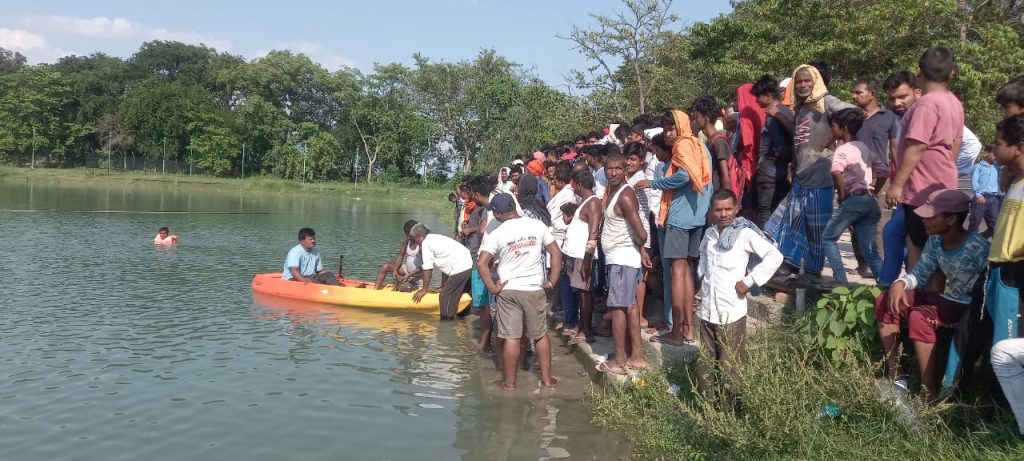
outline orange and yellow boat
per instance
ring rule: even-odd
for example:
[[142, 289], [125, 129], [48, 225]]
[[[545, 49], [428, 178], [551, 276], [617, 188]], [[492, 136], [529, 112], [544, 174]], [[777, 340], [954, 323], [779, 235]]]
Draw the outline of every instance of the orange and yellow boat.
[[[392, 284], [376, 291], [373, 282], [339, 278], [340, 286], [300, 283], [282, 279], [280, 272], [255, 275], [250, 286], [255, 294], [275, 296], [290, 299], [350, 307], [382, 309], [421, 310], [439, 311], [439, 293], [431, 290], [419, 303], [415, 303], [411, 292], [394, 291]], [[471, 301], [469, 294], [462, 294], [457, 311], [461, 312], [468, 308]]]

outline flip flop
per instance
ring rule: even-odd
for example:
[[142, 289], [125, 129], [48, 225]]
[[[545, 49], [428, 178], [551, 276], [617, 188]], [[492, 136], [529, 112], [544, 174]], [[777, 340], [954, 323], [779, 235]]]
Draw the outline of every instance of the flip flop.
[[591, 338], [577, 334], [577, 335], [572, 337], [568, 342], [567, 344], [571, 345], [575, 345], [586, 342], [593, 342]]
[[664, 334], [658, 336], [654, 336], [650, 338], [650, 342], [657, 343], [666, 344], [679, 347], [681, 346], [692, 345], [696, 341], [692, 340], [674, 341], [666, 339]]
[[610, 361], [605, 361], [600, 363], [596, 367], [596, 371], [604, 373], [610, 373], [618, 375], [627, 375], [627, 369], [621, 367], [618, 371], [611, 368]]
[[650, 364], [643, 366], [636, 366], [628, 365], [627, 363], [626, 367], [628, 370], [641, 371], [646, 370], [650, 368]]

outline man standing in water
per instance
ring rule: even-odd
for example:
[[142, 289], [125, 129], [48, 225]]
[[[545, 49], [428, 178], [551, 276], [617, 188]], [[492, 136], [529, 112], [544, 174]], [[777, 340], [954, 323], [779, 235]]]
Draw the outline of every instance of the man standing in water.
[[422, 277], [423, 287], [413, 294], [413, 301], [417, 303], [425, 296], [430, 285], [433, 270], [436, 266], [442, 273], [442, 280], [440, 290], [440, 316], [442, 320], [453, 320], [461, 297], [466, 290], [471, 278], [472, 268], [472, 258], [469, 250], [459, 242], [447, 236], [432, 233], [424, 224], [420, 223], [412, 227], [408, 237], [419, 246], [422, 257]]
[[[520, 341], [523, 336], [534, 342], [536, 353], [540, 366], [542, 386], [553, 387], [558, 383], [551, 375], [551, 349], [547, 331], [547, 303], [545, 291], [553, 288], [559, 276], [559, 271], [551, 271], [545, 280], [543, 251], [547, 251], [551, 258], [552, 267], [561, 267], [561, 254], [548, 227], [539, 220], [521, 217], [516, 211], [514, 199], [510, 194], [499, 194], [490, 200], [488, 207], [501, 225], [486, 235], [481, 243], [477, 266], [484, 283], [496, 300], [498, 337], [503, 340], [502, 355], [502, 367], [503, 379], [497, 383], [507, 390], [515, 389], [517, 365], [520, 353]], [[497, 255], [498, 283], [491, 276], [491, 263]]]
[[313, 283], [339, 286], [337, 278], [334, 274], [325, 270], [319, 252], [315, 247], [316, 243], [316, 235], [314, 229], [306, 227], [299, 230], [298, 235], [299, 243], [288, 252], [282, 274], [282, 279], [298, 281], [305, 283]]

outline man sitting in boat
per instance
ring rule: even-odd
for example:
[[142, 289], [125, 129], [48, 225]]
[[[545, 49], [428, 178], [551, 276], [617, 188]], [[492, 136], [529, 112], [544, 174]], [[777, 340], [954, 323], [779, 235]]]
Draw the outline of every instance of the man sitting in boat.
[[453, 320], [461, 297], [467, 291], [473, 264], [471, 255], [468, 249], [456, 240], [440, 234], [432, 234], [424, 224], [420, 223], [412, 227], [409, 233], [409, 239], [420, 245], [421, 253], [423, 258], [422, 271], [423, 287], [414, 293], [413, 301], [417, 303], [425, 296], [430, 285], [433, 269], [438, 268], [442, 273], [442, 280], [440, 290], [440, 316], [442, 320]]
[[169, 227], [162, 227], [158, 230], [158, 234], [154, 238], [153, 243], [159, 245], [172, 245], [178, 243], [179, 237], [176, 235], [170, 234]]
[[374, 289], [381, 290], [388, 273], [392, 273], [395, 280], [395, 291], [408, 287], [413, 289], [418, 287], [421, 276], [421, 272], [423, 261], [420, 245], [409, 238], [409, 232], [418, 222], [414, 220], [408, 220], [403, 227], [403, 240], [398, 255], [393, 263], [389, 262], [382, 264], [377, 276]]
[[299, 230], [298, 235], [299, 243], [288, 251], [281, 279], [297, 281], [305, 283], [313, 283], [331, 285], [340, 285], [336, 275], [324, 269], [321, 258], [318, 251], [315, 247], [316, 243], [316, 235], [314, 229], [306, 227]]

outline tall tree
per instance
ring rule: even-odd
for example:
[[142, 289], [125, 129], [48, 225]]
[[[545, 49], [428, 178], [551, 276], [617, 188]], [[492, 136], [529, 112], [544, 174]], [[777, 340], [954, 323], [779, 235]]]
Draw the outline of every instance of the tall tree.
[[18, 70], [26, 64], [26, 57], [17, 51], [10, 50], [0, 47], [0, 75], [14, 72]]
[[65, 153], [67, 146], [83, 133], [76, 127], [69, 126], [61, 117], [72, 98], [70, 87], [60, 74], [42, 66], [25, 66], [16, 71], [0, 76], [0, 152], [23, 154], [29, 153], [34, 149], [41, 155], [48, 156], [54, 154], [61, 156]]
[[620, 63], [629, 69], [628, 77], [636, 94], [636, 107], [639, 113], [646, 113], [649, 96], [656, 90], [659, 75], [656, 71], [656, 51], [663, 41], [665, 28], [679, 19], [669, 12], [673, 0], [625, 0], [626, 11], [609, 16], [594, 14], [589, 15], [597, 24], [592, 28], [582, 28], [574, 24], [569, 34], [561, 37], [573, 42], [575, 48], [592, 63], [586, 73], [575, 71], [572, 78], [578, 89], [605, 90], [610, 96], [619, 118], [623, 118], [624, 109], [620, 96], [621, 85], [616, 65]]

